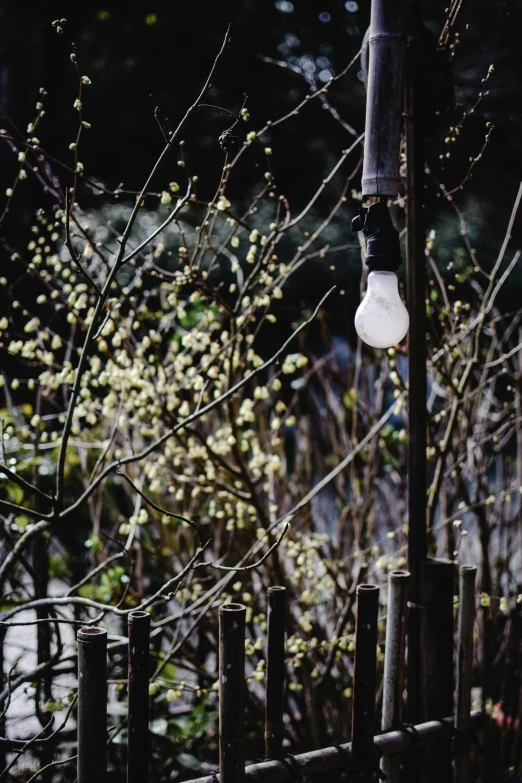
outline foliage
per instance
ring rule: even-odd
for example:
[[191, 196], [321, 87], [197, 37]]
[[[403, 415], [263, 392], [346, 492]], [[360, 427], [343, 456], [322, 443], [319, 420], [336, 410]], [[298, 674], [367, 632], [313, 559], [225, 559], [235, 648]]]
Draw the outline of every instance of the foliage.
[[[93, 88], [72, 52], [79, 83], [73, 104], [78, 119], [71, 166], [61, 166], [43, 150], [36, 135], [46, 119], [44, 90], [26, 136], [3, 130], [2, 138], [18, 157], [19, 172], [6, 193], [8, 207], [32, 172], [45, 197], [31, 227], [31, 239], [10, 248], [9, 311], [0, 324], [14, 373], [0, 375], [4, 399], [1, 510], [3, 517], [2, 618], [9, 642], [27, 616], [38, 641], [38, 660], [31, 670], [15, 660], [1, 695], [9, 727], [12, 693], [25, 688], [43, 725], [73, 702], [74, 681], [64, 667], [73, 653], [70, 625], [106, 624], [111, 639], [111, 677], [121, 681], [126, 615], [138, 606], [152, 613], [153, 647], [150, 687], [155, 780], [187, 779], [216, 765], [217, 606], [238, 599], [247, 606], [247, 658], [249, 754], [261, 756], [267, 587], [280, 583], [288, 588], [286, 741], [290, 749], [319, 747], [349, 735], [353, 648], [355, 585], [373, 580], [385, 589], [388, 570], [406, 566], [405, 472], [407, 376], [404, 346], [372, 354], [330, 331], [327, 304], [344, 293], [335, 287], [330, 258], [354, 248], [345, 235], [345, 205], [361, 201], [354, 181], [363, 138], [355, 134], [306, 207], [296, 214], [278, 186], [278, 167], [272, 163], [273, 127], [296, 117], [318, 99], [331, 114], [328, 91], [349, 69], [310, 91], [288, 116], [248, 131], [246, 109], [233, 127], [240, 143], [225, 155], [221, 175], [212, 194], [201, 193], [186, 160], [185, 122], [201, 104], [210, 78], [174, 133], [161, 121], [165, 147], [141, 191], [108, 190], [80, 158], [89, 123], [83, 115], [84, 92]], [[516, 547], [520, 525], [522, 482], [519, 313], [501, 313], [496, 301], [520, 254], [506, 261], [509, 238], [522, 193], [517, 196], [500, 255], [493, 263], [477, 259], [457, 200], [472, 170], [452, 188], [434, 183], [459, 222], [461, 247], [444, 268], [437, 256], [437, 234], [432, 230], [425, 246], [430, 273], [426, 304], [429, 327], [429, 521], [432, 552], [481, 565], [482, 627], [493, 633], [497, 619], [517, 610]], [[287, 312], [284, 295], [294, 276], [318, 262], [324, 282], [313, 310]], [[111, 685], [111, 722], [119, 727], [109, 753], [117, 769], [125, 734], [125, 681]], [[245, 168], [258, 172], [253, 193], [240, 191]], [[327, 187], [336, 194], [323, 218], [315, 208]], [[479, 664], [489, 665], [495, 656], [483, 632]], [[491, 675], [485, 694], [499, 701], [503, 688]], [[104, 196], [99, 209], [82, 208], [95, 192]], [[164, 168], [178, 154], [176, 182]], [[403, 198], [391, 207], [400, 223]], [[36, 294], [28, 304], [22, 288], [29, 285]]]

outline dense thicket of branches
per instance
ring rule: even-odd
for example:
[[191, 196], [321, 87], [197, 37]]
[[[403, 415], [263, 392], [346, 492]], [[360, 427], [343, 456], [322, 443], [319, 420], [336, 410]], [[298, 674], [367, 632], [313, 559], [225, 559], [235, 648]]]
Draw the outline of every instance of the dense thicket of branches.
[[[207, 81], [175, 115], [182, 118], [172, 133], [164, 117], [135, 160], [125, 161], [125, 185], [112, 185], [88, 140], [97, 116], [89, 97], [97, 83], [81, 50], [71, 50], [70, 66], [78, 81], [68, 100], [76, 123], [68, 161], [61, 163], [42, 141], [55, 125], [47, 108], [53, 89], [41, 90], [26, 131], [6, 120], [1, 138], [15, 169], [2, 212], [5, 308], [0, 315], [2, 347], [2, 566], [4, 676], [0, 696], [8, 737], [27, 740], [39, 722], [44, 732], [26, 749], [39, 752], [43, 764], [71, 755], [66, 745], [74, 719], [75, 626], [105, 623], [110, 637], [112, 764], [118, 769], [125, 732], [123, 657], [126, 613], [144, 607], [152, 614], [154, 667], [150, 685], [155, 743], [154, 780], [184, 779], [215, 764], [217, 605], [235, 597], [247, 604], [250, 753], [260, 753], [267, 586], [283, 583], [290, 590], [286, 743], [293, 749], [317, 747], [349, 734], [355, 584], [369, 579], [385, 587], [388, 570], [406, 563], [405, 462], [407, 381], [404, 346], [371, 352], [339, 328], [341, 312], [359, 298], [359, 290], [341, 270], [347, 256], [360, 261], [360, 248], [346, 228], [360, 198], [357, 186], [362, 147], [357, 122], [336, 103], [358, 66], [356, 57], [322, 82], [295, 61], [265, 64], [267, 99], [276, 81], [297, 77], [302, 94], [287, 112], [252, 121], [249, 99], [235, 122], [220, 110], [204, 108], [223, 62], [234, 57], [227, 38]], [[442, 226], [427, 237], [429, 343], [429, 516], [431, 551], [480, 566], [482, 614], [476, 667], [486, 673], [482, 700], [516, 718], [521, 710], [510, 679], [517, 665], [505, 666], [518, 624], [522, 477], [520, 313], [498, 308], [520, 256], [511, 242], [522, 191], [508, 187], [510, 204], [502, 223], [504, 240], [493, 255], [468, 225], [466, 189], [495, 140], [488, 120], [481, 121], [483, 152], [466, 135], [482, 106], [495, 70], [487, 63], [459, 120], [442, 129], [441, 149], [427, 163], [427, 180]], [[329, 123], [339, 130], [318, 174], [301, 161], [308, 198], [287, 196], [288, 169], [278, 151], [278, 133], [289, 126], [297, 139], [302, 122], [321, 105], [322, 122], [315, 134], [329, 140]], [[223, 152], [214, 140], [212, 178], [197, 159], [208, 111], [219, 134], [232, 125], [236, 143]], [[455, 147], [468, 149], [466, 167], [447, 170], [442, 183], [439, 160]], [[39, 204], [26, 234], [17, 229], [17, 203], [27, 199]], [[24, 761], [14, 741], [8, 760], [12, 779], [23, 779]], [[451, 60], [456, 29], [451, 27], [441, 56]], [[150, 171], [133, 191], [130, 182], [147, 161]], [[403, 198], [391, 205], [396, 222], [402, 226]], [[60, 716], [51, 727], [48, 714], [58, 711], [68, 718], [62, 731]], [[299, 285], [310, 276], [315, 283], [301, 298]], [[164, 133], [163, 150], [154, 163], [153, 148]], [[74, 780], [73, 763], [55, 773]], [[18, 733], [17, 719], [34, 714]]]

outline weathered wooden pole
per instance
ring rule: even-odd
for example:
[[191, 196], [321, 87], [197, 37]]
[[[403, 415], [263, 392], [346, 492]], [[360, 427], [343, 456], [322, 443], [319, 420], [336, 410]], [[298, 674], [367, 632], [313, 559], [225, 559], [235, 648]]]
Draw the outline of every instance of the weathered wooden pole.
[[[425, 609], [423, 616], [422, 642], [423, 660], [423, 690], [425, 694], [424, 713], [424, 720], [441, 719], [453, 715], [453, 693], [454, 673], [453, 660], [454, 646], [453, 625], [454, 563], [447, 560], [426, 559], [422, 567], [422, 592]], [[439, 742], [433, 744], [426, 757], [425, 774], [427, 783], [439, 783], [443, 780], [451, 781], [452, 777], [452, 741], [449, 731], [447, 737]]]
[[150, 613], [137, 610], [129, 613], [128, 618], [128, 728], [127, 751], [127, 783], [148, 783], [149, 756], [149, 656], [150, 634]]
[[[473, 634], [475, 615], [475, 582], [477, 569], [473, 566], [465, 565], [460, 568], [459, 589], [459, 610], [457, 640], [456, 697], [455, 726], [458, 732], [468, 732], [470, 728], [471, 697], [473, 658]], [[470, 759], [468, 743], [460, 743], [457, 735], [455, 760], [454, 765], [454, 783], [470, 783]]]
[[[400, 727], [402, 721], [404, 681], [405, 643], [405, 627], [410, 576], [409, 572], [402, 570], [393, 570], [389, 576], [385, 647], [383, 701], [381, 727], [384, 732]], [[398, 783], [400, 772], [400, 757], [391, 757], [381, 759], [381, 769], [385, 775], [388, 783]]]
[[244, 731], [245, 679], [245, 634], [246, 608], [243, 604], [232, 603], [220, 605], [219, 612], [219, 783], [244, 783], [245, 775]]
[[275, 586], [268, 589], [267, 638], [266, 683], [265, 728], [265, 754], [267, 758], [276, 758], [281, 755], [283, 734], [283, 708], [285, 665], [284, 657], [285, 653], [285, 639], [284, 616], [286, 587]]
[[372, 584], [357, 585], [356, 592], [357, 599], [356, 610], [355, 652], [352, 712], [352, 756], [361, 763], [361, 776], [357, 778], [363, 783], [371, 783], [373, 777], [372, 762], [374, 751], [376, 665], [379, 588]]
[[80, 629], [77, 634], [78, 650], [78, 709], [77, 726], [78, 740], [77, 783], [105, 783], [107, 772], [107, 633], [105, 629], [94, 627]]

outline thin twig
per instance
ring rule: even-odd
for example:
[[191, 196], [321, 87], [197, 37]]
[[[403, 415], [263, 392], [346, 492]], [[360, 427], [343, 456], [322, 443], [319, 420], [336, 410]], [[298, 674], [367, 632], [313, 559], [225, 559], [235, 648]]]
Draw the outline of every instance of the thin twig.
[[170, 518], [177, 519], [187, 524], [195, 530], [198, 538], [198, 542], [200, 547], [202, 542], [200, 530], [196, 523], [184, 516], [176, 513], [165, 510], [156, 504], [141, 491], [132, 481], [127, 475], [117, 470], [115, 474], [120, 476], [125, 479], [135, 492], [150, 506], [160, 513]]
[[203, 562], [197, 565], [196, 568], [207, 567], [215, 570], [233, 572], [249, 571], [257, 568], [264, 563], [273, 551], [278, 548], [290, 526], [287, 522], [279, 537], [261, 558], [255, 563], [248, 565], [241, 565], [233, 567], [229, 567], [217, 564], [213, 562]]

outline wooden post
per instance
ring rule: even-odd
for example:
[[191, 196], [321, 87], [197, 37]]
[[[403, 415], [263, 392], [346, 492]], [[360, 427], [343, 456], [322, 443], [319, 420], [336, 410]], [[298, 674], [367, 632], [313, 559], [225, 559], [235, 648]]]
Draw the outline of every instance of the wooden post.
[[[425, 720], [440, 720], [453, 714], [453, 655], [454, 649], [453, 624], [454, 566], [452, 561], [428, 559], [423, 563], [422, 576], [423, 599], [425, 607], [422, 638], [424, 689], [426, 695], [425, 708]], [[452, 781], [452, 742], [450, 732], [445, 739], [432, 745], [426, 757], [425, 773], [427, 783], [439, 783], [443, 780]]]
[[219, 778], [220, 783], [244, 783], [245, 776], [244, 731], [245, 676], [245, 635], [246, 607], [241, 604], [232, 603], [220, 605], [219, 612]]
[[372, 584], [357, 585], [356, 626], [352, 726], [352, 751], [354, 758], [363, 763], [361, 776], [357, 779], [364, 783], [371, 783], [373, 776], [371, 766], [374, 750], [376, 661], [379, 588]]
[[283, 717], [283, 708], [285, 665], [284, 657], [285, 651], [285, 640], [284, 617], [286, 587], [275, 586], [268, 588], [267, 638], [266, 683], [265, 730], [265, 757], [270, 758], [277, 758], [282, 752]]
[[[467, 732], [470, 728], [471, 696], [473, 656], [473, 634], [475, 615], [475, 590], [476, 566], [461, 566], [459, 584], [459, 609], [457, 641], [456, 695], [457, 693], [455, 720], [455, 727], [460, 732]], [[457, 736], [455, 761], [454, 766], [454, 783], [469, 783], [470, 777], [470, 758], [468, 745], [459, 745]]]
[[107, 771], [107, 633], [105, 629], [94, 627], [80, 629], [77, 634], [78, 650], [78, 713], [77, 724], [78, 742], [77, 783], [105, 783]]
[[150, 632], [150, 613], [137, 610], [129, 613], [128, 618], [128, 729], [127, 752], [127, 783], [147, 783], [148, 779], [149, 755], [149, 656]]
[[369, 36], [369, 53], [364, 154], [362, 181], [362, 191], [364, 196], [397, 196], [401, 182], [399, 173], [400, 161], [401, 113], [403, 96], [404, 24], [404, 0], [371, 0], [371, 18]]
[[[404, 678], [405, 642], [405, 627], [408, 591], [410, 576], [409, 572], [401, 570], [394, 570], [389, 574], [384, 667], [384, 678], [383, 701], [381, 727], [383, 731], [388, 731], [399, 727], [402, 722]], [[396, 756], [381, 759], [381, 769], [386, 776], [387, 783], [398, 783], [400, 771], [400, 759]]]

